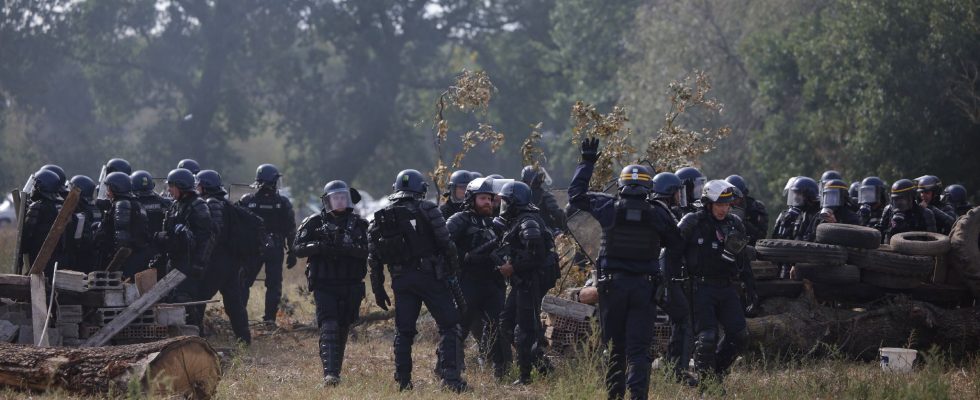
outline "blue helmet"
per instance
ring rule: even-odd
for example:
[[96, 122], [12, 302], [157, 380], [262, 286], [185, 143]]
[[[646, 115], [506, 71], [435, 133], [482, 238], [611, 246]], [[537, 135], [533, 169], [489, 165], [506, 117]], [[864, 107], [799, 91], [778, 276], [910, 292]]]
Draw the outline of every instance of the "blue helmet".
[[226, 193], [222, 185], [222, 179], [219, 173], [213, 170], [200, 170], [195, 176], [197, 184], [205, 193], [212, 194], [222, 194]]
[[954, 185], [947, 186], [944, 191], [944, 195], [943, 199], [947, 202], [952, 205], [965, 205], [967, 202], [967, 191], [963, 185], [957, 184], [952, 184]]
[[194, 190], [195, 182], [195, 176], [187, 169], [178, 168], [171, 171], [168, 174], [166, 181], [168, 185], [172, 185], [184, 192]]
[[80, 190], [80, 194], [83, 199], [90, 201], [94, 198], [94, 192], [97, 186], [94, 180], [87, 176], [81, 175], [75, 175], [69, 182], [69, 188], [77, 188]]
[[635, 164], [628, 165], [622, 169], [618, 179], [618, 183], [620, 194], [628, 196], [632, 195], [639, 196], [646, 196], [652, 188], [653, 184], [653, 177], [649, 169], [642, 165]]
[[130, 175], [133, 191], [140, 193], [151, 192], [155, 187], [155, 183], [152, 176], [149, 172], [142, 170], [137, 170]]
[[281, 175], [277, 167], [271, 164], [263, 164], [257, 167], [256, 174], [255, 183], [261, 186], [268, 186], [275, 187], [277, 184]]
[[399, 172], [392, 186], [394, 192], [398, 192], [403, 191], [423, 195], [427, 192], [428, 185], [425, 181], [424, 176], [419, 171], [412, 169], [407, 169]]
[[749, 188], [743, 177], [739, 175], [730, 175], [724, 180], [736, 187], [743, 196], [749, 196]]
[[198, 162], [192, 159], [184, 159], [178, 162], [177, 168], [181, 168], [189, 170], [192, 174], [196, 174], [195, 175], [201, 171], [201, 168]]
[[117, 196], [130, 195], [132, 191], [132, 183], [129, 175], [123, 172], [114, 172], [107, 175], [102, 183], [111, 190], [113, 194]]

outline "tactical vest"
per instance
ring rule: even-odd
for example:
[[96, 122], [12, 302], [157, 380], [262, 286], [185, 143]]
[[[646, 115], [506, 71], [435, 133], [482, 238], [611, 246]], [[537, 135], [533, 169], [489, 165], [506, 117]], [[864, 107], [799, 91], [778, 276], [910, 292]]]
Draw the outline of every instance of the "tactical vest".
[[615, 202], [615, 217], [613, 225], [603, 228], [600, 251], [600, 257], [610, 257], [622, 259], [642, 261], [651, 261], [659, 258], [660, 238], [654, 226], [655, 214], [653, 206], [644, 199], [622, 198]]
[[148, 231], [155, 233], [163, 231], [163, 221], [167, 211], [162, 200], [155, 196], [140, 196], [137, 199], [147, 214], [148, 224]]
[[728, 278], [737, 276], [737, 263], [727, 261], [722, 258], [724, 248], [723, 233], [719, 231], [724, 225], [732, 223], [731, 217], [727, 217], [725, 221], [714, 223], [706, 212], [699, 212], [697, 225], [692, 238], [688, 240], [686, 260], [687, 267], [694, 277], [705, 278]]
[[400, 201], [374, 213], [375, 222], [378, 226], [380, 235], [377, 245], [379, 255], [383, 263], [391, 265], [413, 265], [421, 259], [434, 256], [436, 248], [434, 235], [427, 216], [423, 214], [417, 201]]
[[[328, 254], [318, 254], [310, 257], [310, 265], [308, 271], [310, 281], [337, 282], [358, 282], [364, 279], [367, 273], [366, 264], [366, 258], [346, 256], [338, 257], [332, 257]], [[366, 240], [366, 228], [359, 222], [363, 220], [355, 215], [348, 215], [345, 219], [341, 220], [319, 216], [320, 228], [316, 230], [317, 240], [341, 247], [367, 246], [367, 242], [354, 243], [358, 240]]]
[[277, 193], [267, 194], [256, 192], [245, 197], [241, 203], [252, 212], [261, 217], [268, 232], [280, 236], [288, 234], [288, 206], [281, 196]]

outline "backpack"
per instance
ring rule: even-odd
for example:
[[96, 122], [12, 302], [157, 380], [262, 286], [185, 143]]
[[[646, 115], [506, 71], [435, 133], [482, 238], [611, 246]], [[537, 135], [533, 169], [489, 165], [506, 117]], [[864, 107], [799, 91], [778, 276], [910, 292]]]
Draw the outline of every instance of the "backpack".
[[240, 262], [246, 262], [253, 261], [262, 256], [263, 249], [267, 246], [265, 242], [266, 234], [265, 225], [263, 219], [246, 208], [230, 202], [226, 202], [225, 210], [228, 216], [226, 232], [226, 237], [229, 241], [233, 256]]
[[427, 218], [416, 208], [412, 208], [401, 205], [393, 205], [376, 212], [375, 217], [379, 230], [378, 248], [380, 257], [385, 264], [405, 264], [411, 261], [432, 256], [436, 251], [430, 235], [426, 234], [429, 229]]

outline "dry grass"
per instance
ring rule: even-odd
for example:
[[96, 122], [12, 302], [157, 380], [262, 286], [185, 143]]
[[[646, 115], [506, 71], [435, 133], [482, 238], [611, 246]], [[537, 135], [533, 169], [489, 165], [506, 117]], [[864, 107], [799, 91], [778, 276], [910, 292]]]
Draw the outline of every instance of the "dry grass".
[[[317, 351], [317, 335], [309, 329], [257, 336], [252, 347], [230, 359], [216, 395], [220, 399], [312, 399], [447, 398], [512, 399], [595, 399], [605, 397], [601, 385], [601, 353], [583, 351], [579, 356], [557, 361], [557, 373], [537, 380], [529, 387], [516, 387], [495, 382], [490, 371], [476, 366], [472, 341], [468, 342], [466, 378], [472, 388], [470, 392], [458, 395], [441, 390], [433, 372], [437, 337], [434, 322], [425, 314], [418, 324], [420, 333], [415, 345], [414, 392], [399, 393], [393, 379], [392, 325], [390, 320], [360, 326], [354, 329], [348, 348], [342, 385], [332, 388], [320, 388], [321, 369]], [[815, 399], [860, 398], [905, 399], [980, 399], [980, 360], [954, 364], [939, 357], [926, 355], [927, 363], [912, 374], [884, 374], [876, 364], [837, 359], [816, 359], [774, 362], [761, 358], [740, 361], [724, 386], [727, 397], [761, 399], [811, 398]], [[303, 264], [285, 272], [285, 291], [292, 313], [285, 318], [300, 325], [312, 322], [313, 304], [304, 290]], [[702, 398], [700, 391], [675, 384], [663, 377], [663, 371], [655, 371], [651, 384], [650, 399]], [[0, 399], [70, 399], [79, 397], [64, 393], [31, 394], [0, 390]], [[265, 291], [259, 283], [252, 290], [249, 307], [250, 315], [259, 315]], [[370, 293], [362, 306], [362, 314], [378, 311]], [[719, 385], [710, 385], [704, 394], [705, 398], [721, 398]], [[229, 346], [228, 336], [211, 339], [217, 348]], [[0, 230], [0, 255], [8, 253], [5, 236]]]

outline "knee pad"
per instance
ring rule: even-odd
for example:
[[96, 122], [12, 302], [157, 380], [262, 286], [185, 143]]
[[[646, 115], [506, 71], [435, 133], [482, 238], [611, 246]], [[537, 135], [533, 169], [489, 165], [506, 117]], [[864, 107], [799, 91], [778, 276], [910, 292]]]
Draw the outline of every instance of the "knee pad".
[[717, 331], [714, 329], [707, 329], [702, 331], [698, 332], [697, 336], [696, 343], [699, 348], [708, 349], [712, 350], [716, 348], [717, 344]]

